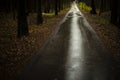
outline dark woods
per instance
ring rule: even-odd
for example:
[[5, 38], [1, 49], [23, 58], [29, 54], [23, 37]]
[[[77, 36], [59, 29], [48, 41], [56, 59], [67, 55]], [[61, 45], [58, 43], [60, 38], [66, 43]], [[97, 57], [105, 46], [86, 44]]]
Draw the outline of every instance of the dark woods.
[[[110, 0], [109, 2], [108, 0], [100, 0], [100, 12], [99, 12], [99, 16], [105, 9], [107, 10], [110, 10], [111, 11], [111, 18], [110, 18], [110, 21], [113, 24], [120, 26], [120, 0]], [[92, 3], [91, 4], [92, 5], [91, 7], [92, 7], [92, 12], [94, 14], [96, 13], [95, 7], [94, 6], [96, 5], [94, 3], [95, 3], [95, 0], [91, 0]], [[106, 9], [109, 6], [109, 9]], [[93, 5], [94, 5], [94, 6]]]
[[119, 25], [120, 27], [120, 0], [111, 0], [111, 23], [116, 24], [114, 25]]
[[120, 26], [120, 0], [79, 0], [79, 2], [84, 2], [88, 5], [91, 6], [92, 10], [90, 12], [91, 14], [95, 14], [99, 13], [100, 16], [102, 13], [102, 12], [109, 11], [111, 12], [110, 17], [111, 15], [110, 22], [115, 25]]
[[24, 35], [28, 35], [29, 31], [28, 33], [28, 30], [27, 17], [25, 9], [25, 1], [23, 0], [18, 0], [18, 10], [17, 8], [18, 12], [17, 10], [18, 14], [17, 12], [18, 16], [17, 15], [18, 19], [17, 17], [18, 21], [18, 32], [17, 30], [18, 34], [18, 37], [20, 37]]
[[18, 24], [17, 36], [20, 37], [29, 35], [28, 25], [27, 20], [27, 15], [28, 17], [30, 13], [35, 13], [37, 14], [36, 23], [38, 25], [42, 24], [44, 20], [43, 17], [42, 13], [44, 12], [45, 13], [55, 13], [53, 14], [58, 15], [59, 12], [64, 9], [68, 7], [68, 5], [69, 7], [72, 0], [0, 0], [0, 12], [1, 16], [3, 14], [8, 14], [12, 13], [13, 17], [13, 19], [17, 20]]
[[[39, 25], [43, 23], [44, 21], [42, 13], [54, 13], [55, 16], [59, 15], [59, 12], [64, 9], [70, 6], [70, 3], [74, 0], [0, 0], [0, 15], [5, 14], [12, 14], [12, 18], [15, 20], [17, 20], [18, 24], [17, 36], [20, 37], [24, 36], [25, 35], [29, 35], [28, 25], [27, 21], [27, 17], [28, 17], [30, 13], [35, 13], [37, 14], [36, 19], [36, 24]], [[120, 25], [120, 0], [108, 0], [110, 1], [106, 0], [78, 0], [78, 2], [82, 2], [81, 1], [86, 3], [87, 5], [91, 6], [92, 10], [89, 12], [92, 14], [97, 14], [96, 8], [97, 9], [99, 9], [99, 15], [103, 14], [102, 13], [102, 12], [107, 11], [111, 11], [111, 17], [110, 21], [111, 23], [116, 25]]]
[[91, 0], [91, 6], [92, 10], [89, 12], [92, 14], [98, 14], [96, 12], [95, 1], [93, 0]]

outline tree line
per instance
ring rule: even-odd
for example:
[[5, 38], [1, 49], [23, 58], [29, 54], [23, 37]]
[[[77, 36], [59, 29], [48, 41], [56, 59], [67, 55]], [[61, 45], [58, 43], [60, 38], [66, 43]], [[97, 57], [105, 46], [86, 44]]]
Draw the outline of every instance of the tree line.
[[99, 9], [99, 15], [103, 14], [101, 13], [105, 11], [110, 11], [111, 13], [110, 21], [111, 23], [116, 25], [119, 26], [120, 26], [120, 0], [79, 0], [79, 2], [84, 2], [88, 5], [91, 6], [92, 10], [89, 12], [92, 14], [97, 14], [96, 9]]
[[18, 26], [17, 31], [18, 32], [17, 35], [19, 37], [23, 37], [21, 36], [27, 35], [25, 36], [29, 35], [29, 32], [27, 20], [27, 16], [29, 16], [29, 14], [34, 12], [35, 13], [37, 14], [36, 23], [38, 25], [42, 24], [44, 20], [43, 17], [42, 13], [44, 12], [45, 13], [49, 13], [53, 12], [55, 16], [56, 15], [57, 16], [59, 12], [67, 7], [69, 7], [72, 0], [0, 0], [0, 12], [3, 12], [7, 14], [12, 13], [13, 15], [13, 19], [17, 19]]
[[[17, 19], [18, 26], [17, 31], [18, 32], [17, 35], [19, 37], [21, 37], [25, 35], [29, 35], [29, 32], [27, 20], [27, 16], [29, 16], [29, 14], [34, 12], [35, 13], [37, 14], [36, 23], [38, 25], [42, 24], [44, 20], [43, 17], [42, 13], [44, 12], [45, 13], [49, 13], [54, 12], [55, 15], [58, 15], [59, 12], [65, 8], [71, 5], [69, 4], [74, 0], [0, 0], [0, 13], [3, 12], [6, 14], [12, 13], [13, 15], [13, 19]], [[110, 21], [111, 23], [116, 25], [120, 25], [120, 0], [108, 0], [110, 1], [106, 0], [78, 0], [80, 3], [81, 1], [86, 3], [86, 4], [91, 6], [92, 10], [89, 12], [92, 14], [97, 14], [96, 9], [96, 8], [99, 9], [99, 15], [103, 14], [102, 13], [102, 12], [107, 11], [111, 11], [111, 16]]]

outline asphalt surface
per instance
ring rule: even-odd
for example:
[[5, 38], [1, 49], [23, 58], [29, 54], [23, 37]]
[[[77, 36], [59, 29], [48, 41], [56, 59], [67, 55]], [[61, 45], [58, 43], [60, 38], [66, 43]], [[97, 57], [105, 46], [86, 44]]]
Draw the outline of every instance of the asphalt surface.
[[71, 8], [69, 12], [67, 13], [65, 17], [56, 30], [52, 36], [46, 43], [38, 52], [38, 55], [34, 57], [32, 61], [30, 63], [25, 69], [22, 74], [20, 78], [20, 80], [115, 80], [112, 78], [111, 69], [111, 64], [110, 57], [108, 53], [102, 44], [99, 38], [91, 27], [87, 21], [84, 17], [84, 16], [79, 10], [75, 3], [73, 3]]

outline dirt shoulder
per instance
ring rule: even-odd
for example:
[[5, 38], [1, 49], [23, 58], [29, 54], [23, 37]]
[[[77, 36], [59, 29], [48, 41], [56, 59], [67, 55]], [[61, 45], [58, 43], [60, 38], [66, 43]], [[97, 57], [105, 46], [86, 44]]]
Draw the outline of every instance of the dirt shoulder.
[[40, 26], [35, 25], [36, 19], [36, 14], [31, 14], [28, 16], [29, 32], [30, 33], [28, 37], [18, 38], [16, 37], [17, 29], [17, 20], [13, 20], [11, 15], [4, 16], [3, 14], [1, 18], [0, 19], [0, 56], [0, 80], [16, 80], [17, 76], [21, 73], [21, 71], [26, 63], [32, 58], [32, 56], [36, 55], [35, 51], [37, 51], [45, 42], [49, 37], [51, 34], [55, 29], [59, 23], [63, 18], [68, 10], [64, 10], [66, 11], [62, 11], [58, 16], [53, 16], [47, 15], [49, 16], [44, 16], [44, 21], [43, 25], [38, 25]]
[[113, 62], [114, 67], [120, 68], [120, 27], [118, 27], [114, 25], [109, 23], [109, 19], [110, 17], [109, 12], [103, 13], [101, 16], [97, 15], [93, 15], [89, 14], [89, 12], [82, 11], [90, 24], [96, 32], [97, 34], [100, 38], [107, 49], [109, 53], [113, 58], [114, 61]]

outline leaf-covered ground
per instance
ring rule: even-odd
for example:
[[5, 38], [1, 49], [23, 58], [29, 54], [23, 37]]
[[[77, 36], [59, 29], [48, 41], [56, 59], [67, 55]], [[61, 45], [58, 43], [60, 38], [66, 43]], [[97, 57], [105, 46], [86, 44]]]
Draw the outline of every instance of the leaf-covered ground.
[[97, 15], [93, 15], [89, 14], [89, 12], [82, 11], [85, 15], [85, 16], [90, 23], [91, 25], [98, 35], [107, 49], [110, 55], [107, 56], [110, 56], [111, 55], [113, 59], [112, 65], [114, 66], [112, 67], [118, 69], [116, 70], [120, 69], [120, 26], [116, 26], [110, 23], [110, 12], [105, 12], [100, 15], [102, 16]]
[[21, 71], [26, 63], [35, 55], [37, 50], [42, 46], [49, 37], [53, 31], [54, 31], [57, 26], [57, 25], [62, 19], [67, 11], [67, 10], [62, 12], [57, 16], [52, 15], [54, 14], [47, 15], [49, 14], [44, 14], [44, 21], [43, 25], [38, 25], [40, 26], [35, 25], [36, 23], [36, 14], [34, 13], [32, 13], [28, 16], [29, 32], [30, 33], [28, 37], [17, 38], [16, 36], [17, 32], [17, 20], [13, 20], [12, 15], [10, 14], [4, 14], [0, 15], [0, 80], [16, 80], [18, 75], [22, 72]]

